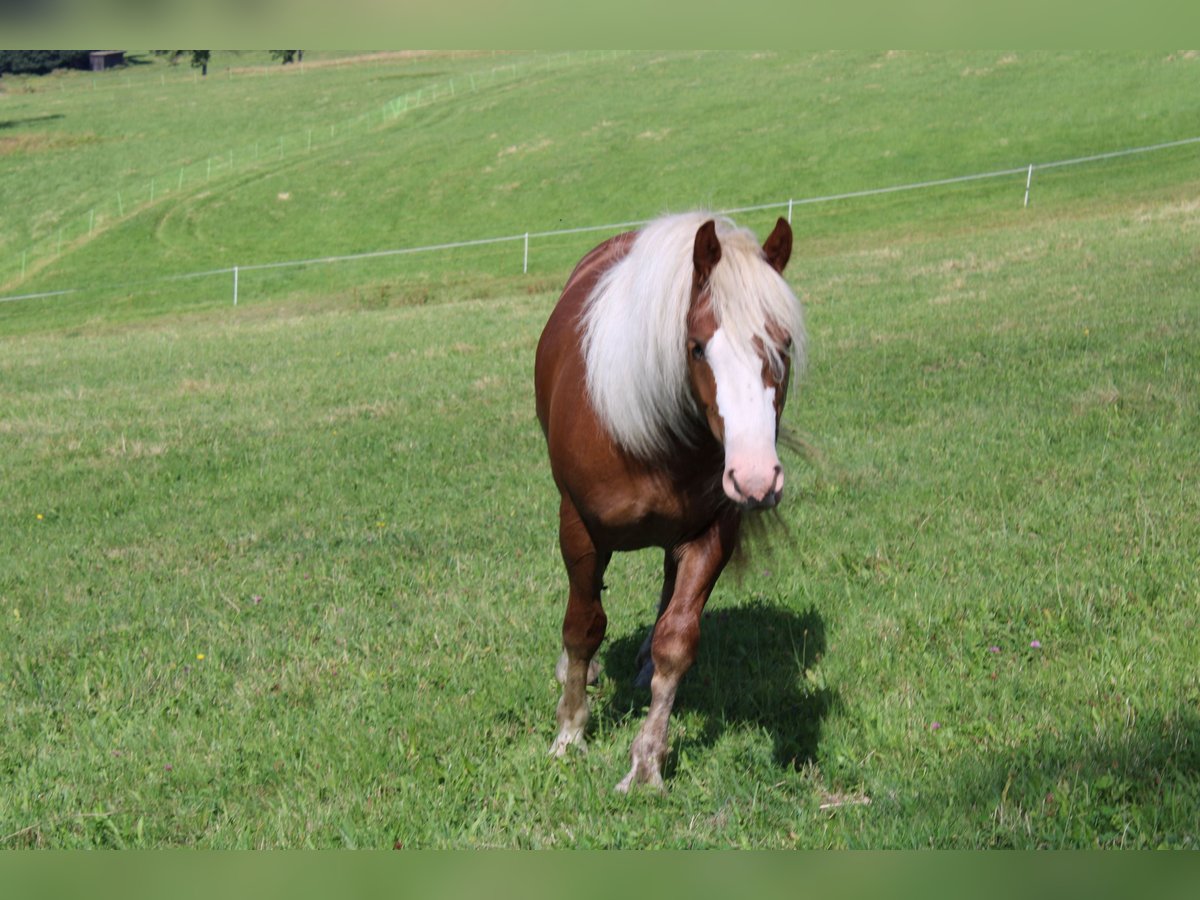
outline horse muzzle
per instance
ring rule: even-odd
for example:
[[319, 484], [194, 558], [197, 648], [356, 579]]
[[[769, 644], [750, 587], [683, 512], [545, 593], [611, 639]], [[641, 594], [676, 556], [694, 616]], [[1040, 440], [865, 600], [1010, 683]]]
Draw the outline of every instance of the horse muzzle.
[[730, 466], [726, 469], [722, 481], [722, 485], [727, 497], [745, 509], [767, 509], [775, 507], [782, 498], [784, 479], [783, 469], [778, 463], [771, 468]]

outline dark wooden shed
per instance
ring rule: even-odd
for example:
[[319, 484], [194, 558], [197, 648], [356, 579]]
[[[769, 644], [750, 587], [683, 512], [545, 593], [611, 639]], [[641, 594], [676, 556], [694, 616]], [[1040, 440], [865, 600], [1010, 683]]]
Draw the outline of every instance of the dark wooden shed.
[[114, 50], [107, 50], [105, 51], [92, 51], [89, 53], [90, 65], [92, 71], [100, 71], [124, 64], [124, 51]]

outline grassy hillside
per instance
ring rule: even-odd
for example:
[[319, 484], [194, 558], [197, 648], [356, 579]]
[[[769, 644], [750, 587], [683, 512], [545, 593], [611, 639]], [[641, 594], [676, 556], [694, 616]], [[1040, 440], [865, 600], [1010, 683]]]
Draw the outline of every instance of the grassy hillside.
[[[0, 272], [5, 294], [85, 288], [91, 293], [52, 305], [117, 317], [230, 300], [230, 278], [162, 282], [169, 275], [635, 220], [694, 206], [730, 208], [990, 171], [1197, 135], [1200, 107], [1194, 90], [1196, 57], [1077, 54], [794, 54], [673, 53], [535, 57], [477, 56], [434, 57], [223, 78], [220, 65], [196, 82], [159, 62], [112, 74], [111, 88], [90, 91], [91, 75], [62, 75], [63, 89], [1, 95], [5, 136], [22, 137], [3, 158], [2, 208], [17, 211], [0, 226]], [[471, 274], [474, 294], [491, 292], [495, 280], [521, 274], [522, 246], [514, 244], [246, 275], [245, 298], [318, 297], [380, 284], [385, 295], [405, 293], [400, 285], [451, 282], [450, 295]], [[1017, 177], [909, 195], [804, 208], [797, 223], [804, 239], [885, 236], [916, 227], [954, 230], [1019, 215], [1025, 179]], [[1145, 191], [1195, 178], [1195, 147], [1038, 174], [1033, 200], [1044, 207], [1084, 201], [1101, 205], [1131, 189]], [[531, 271], [554, 279], [595, 240], [584, 235], [534, 242]], [[3, 309], [0, 320], [45, 315], [44, 304], [32, 311]]]
[[[704, 620], [701, 658], [680, 692], [665, 794], [614, 795], [648, 696], [630, 687], [633, 655], [654, 612], [656, 554], [625, 555], [614, 561], [589, 756], [549, 761], [564, 583], [556, 551], [555, 500], [532, 407], [532, 350], [569, 264], [597, 235], [548, 241], [524, 278], [512, 247], [259, 274], [234, 312], [224, 285], [197, 279], [0, 306], [0, 729], [0, 847], [312, 846], [1193, 847], [1200, 794], [1200, 681], [1196, 673], [1200, 323], [1194, 292], [1200, 222], [1194, 148], [1039, 175], [1027, 211], [1021, 179], [796, 209], [801, 241], [788, 276], [806, 301], [812, 361], [786, 416], [814, 450], [787, 456], [789, 497], [738, 575], [721, 580]], [[352, 141], [224, 175], [204, 190], [159, 201], [70, 248], [21, 287], [123, 283], [221, 264], [223, 248], [261, 260], [617, 220], [700, 203], [728, 206], [956, 174], [1186, 136], [1196, 121], [1190, 57], [668, 55], [567, 61], [364, 128]], [[492, 59], [380, 61], [327, 74], [364, 84], [386, 72], [492, 64]], [[65, 94], [40, 89], [2, 99], [31, 106]], [[253, 138], [255, 117], [205, 143]], [[313, 92], [312, 73], [272, 77]]]

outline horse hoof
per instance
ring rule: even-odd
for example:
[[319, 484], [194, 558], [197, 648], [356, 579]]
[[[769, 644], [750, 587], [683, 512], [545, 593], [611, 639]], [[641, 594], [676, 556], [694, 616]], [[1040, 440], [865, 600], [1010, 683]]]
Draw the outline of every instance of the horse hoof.
[[636, 763], [622, 781], [615, 786], [615, 792], [622, 794], [628, 794], [630, 790], [635, 784], [642, 785], [659, 793], [663, 793], [666, 789], [661, 775], [657, 770], [647, 773]]
[[574, 746], [578, 753], [587, 756], [588, 749], [581, 730], [580, 731], [564, 728], [558, 735], [552, 744], [548, 755], [559, 760], [567, 753], [569, 747]]

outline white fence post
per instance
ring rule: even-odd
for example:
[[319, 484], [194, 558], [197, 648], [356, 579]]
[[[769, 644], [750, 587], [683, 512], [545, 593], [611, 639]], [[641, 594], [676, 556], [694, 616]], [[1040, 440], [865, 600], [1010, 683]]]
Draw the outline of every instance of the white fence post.
[[233, 266], [233, 305], [237, 307], [238, 301], [239, 273], [239, 266]]
[[1028, 168], [1027, 181], [1025, 189], [1024, 202], [1024, 208], [1028, 207], [1032, 177], [1034, 165], [1030, 164]]
[[529, 248], [529, 234], [527, 231], [524, 236], [524, 252], [523, 273], [527, 274], [528, 270]]

